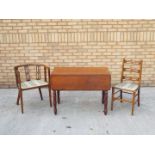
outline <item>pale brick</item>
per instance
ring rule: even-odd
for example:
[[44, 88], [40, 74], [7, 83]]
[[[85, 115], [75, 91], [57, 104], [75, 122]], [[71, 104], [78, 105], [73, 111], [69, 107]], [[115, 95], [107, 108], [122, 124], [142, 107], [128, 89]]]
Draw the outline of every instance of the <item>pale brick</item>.
[[118, 83], [120, 79], [120, 75], [122, 58], [133, 58], [137, 60], [144, 59], [143, 68], [142, 85], [149, 86], [155, 86], [155, 44], [154, 46], [155, 38], [155, 20], [99, 20], [101, 19], [94, 20], [90, 19], [88, 20], [82, 19], [73, 20], [68, 19], [58, 20], [60, 19], [52, 20], [48, 19], [38, 20], [7, 20], [0, 20], [0, 69], [1, 73], [0, 82], [0, 87], [11, 87], [15, 86], [15, 80], [13, 66], [20, 64], [37, 62], [38, 63], [44, 63], [50, 65], [52, 71], [55, 66], [108, 66], [112, 74], [112, 83]]

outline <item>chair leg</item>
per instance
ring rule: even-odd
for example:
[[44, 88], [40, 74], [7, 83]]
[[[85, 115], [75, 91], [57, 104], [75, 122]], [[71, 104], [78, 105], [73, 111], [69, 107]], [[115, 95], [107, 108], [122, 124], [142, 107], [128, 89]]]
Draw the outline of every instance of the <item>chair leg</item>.
[[41, 88], [39, 88], [39, 91], [41, 100], [43, 100], [43, 98]]
[[134, 115], [134, 111], [135, 99], [135, 93], [134, 91], [132, 98], [132, 110], [131, 115]]
[[20, 91], [18, 91], [18, 95], [16, 104], [19, 105], [20, 93]]
[[140, 105], [140, 87], [138, 90], [138, 108]]
[[20, 93], [21, 103], [21, 109], [22, 115], [24, 113], [23, 100], [23, 94], [21, 89]]
[[51, 89], [52, 88], [48, 87], [49, 91], [49, 95], [50, 107], [52, 107], [52, 100]]
[[57, 90], [57, 101], [59, 105], [60, 103], [60, 92], [61, 91]]
[[114, 93], [114, 87], [112, 87], [112, 92], [111, 105], [111, 111], [113, 111], [113, 105]]
[[121, 104], [122, 102], [122, 90], [120, 90], [120, 94]]

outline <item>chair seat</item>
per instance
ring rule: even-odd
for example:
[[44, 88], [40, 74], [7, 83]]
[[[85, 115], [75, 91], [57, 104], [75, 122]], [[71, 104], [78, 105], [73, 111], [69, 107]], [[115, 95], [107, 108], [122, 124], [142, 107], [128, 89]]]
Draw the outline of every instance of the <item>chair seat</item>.
[[21, 83], [21, 88], [23, 89], [27, 89], [35, 87], [45, 86], [49, 84], [48, 83], [42, 80], [31, 80], [29, 81], [25, 81]]
[[132, 82], [123, 82], [121, 83], [116, 85], [113, 87], [123, 90], [132, 91], [136, 91], [138, 89], [139, 85]]

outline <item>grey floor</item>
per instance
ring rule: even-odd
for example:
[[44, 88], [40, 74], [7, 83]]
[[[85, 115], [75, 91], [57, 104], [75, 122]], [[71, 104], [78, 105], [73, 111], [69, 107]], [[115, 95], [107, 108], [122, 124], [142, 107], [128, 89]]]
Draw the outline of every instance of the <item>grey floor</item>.
[[116, 103], [113, 112], [110, 111], [111, 92], [109, 92], [109, 109], [107, 117], [103, 114], [103, 106], [101, 103], [101, 92], [97, 91], [90, 91], [92, 92], [85, 91], [61, 92], [61, 103], [58, 107], [58, 114], [55, 116], [53, 113], [53, 108], [49, 108], [48, 91], [45, 89], [43, 89], [44, 100], [41, 102], [38, 90], [24, 91], [24, 105], [25, 113], [21, 114], [20, 110], [20, 106], [17, 106], [16, 103], [17, 89], [0, 89], [0, 134], [5, 135], [37, 134], [89, 134], [107, 134], [105, 135], [112, 134], [155, 134], [155, 88], [151, 87], [149, 88], [142, 88], [141, 93], [141, 107], [135, 106], [135, 115], [133, 116], [130, 115], [131, 106], [128, 104], [124, 104]]

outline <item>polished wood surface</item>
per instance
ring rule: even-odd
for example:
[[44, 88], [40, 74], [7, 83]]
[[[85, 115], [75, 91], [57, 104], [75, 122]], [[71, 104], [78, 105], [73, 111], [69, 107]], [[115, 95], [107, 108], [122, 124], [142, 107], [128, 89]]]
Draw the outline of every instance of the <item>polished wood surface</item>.
[[73, 75], [108, 75], [110, 74], [108, 68], [106, 67], [55, 67], [52, 73], [52, 75], [70, 75], [68, 76]]
[[108, 68], [104, 67], [56, 67], [52, 73], [51, 78], [51, 86], [53, 90], [109, 90], [111, 87], [111, 76], [109, 71]]
[[104, 105], [104, 111], [105, 115], [107, 114], [108, 96], [108, 90], [110, 90], [111, 86], [111, 75], [107, 67], [55, 67], [51, 75], [51, 87], [53, 91], [54, 111], [55, 114], [57, 114], [57, 102], [60, 103], [60, 91], [63, 90], [101, 90], [102, 94], [102, 102]]

